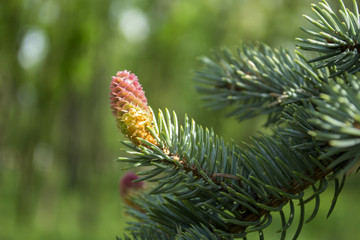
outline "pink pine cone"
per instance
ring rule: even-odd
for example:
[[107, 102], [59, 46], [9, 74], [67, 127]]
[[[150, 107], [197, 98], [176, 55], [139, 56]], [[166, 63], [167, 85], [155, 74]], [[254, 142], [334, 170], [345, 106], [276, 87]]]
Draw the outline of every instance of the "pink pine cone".
[[111, 90], [110, 98], [111, 100], [111, 107], [113, 111], [113, 114], [116, 118], [124, 113], [124, 107], [128, 104], [141, 108], [144, 111], [150, 113], [145, 94], [138, 80], [137, 76], [129, 71], [125, 70], [117, 72], [116, 76], [113, 76], [110, 88]]
[[120, 183], [119, 189], [120, 191], [120, 195], [124, 203], [140, 212], [144, 212], [144, 211], [136, 202], [136, 198], [141, 196], [141, 192], [145, 190], [144, 185], [146, 184], [142, 181], [138, 182], [134, 182], [135, 179], [136, 181], [139, 177], [134, 173], [130, 172], [128, 172], [121, 178]]
[[127, 196], [130, 192], [142, 189], [144, 187], [144, 183], [143, 181], [137, 182], [133, 182], [133, 181], [138, 179], [139, 178], [136, 174], [132, 172], [128, 172], [121, 178], [120, 185], [120, 195], [123, 197]]
[[152, 126], [153, 116], [147, 104], [147, 100], [144, 92], [135, 74], [129, 72], [131, 71], [124, 70], [117, 72], [116, 76], [112, 77], [110, 97], [110, 103], [112, 112], [116, 119], [118, 128], [136, 145], [142, 145], [138, 138], [144, 139], [156, 145], [157, 143], [153, 136], [151, 134], [148, 128]]

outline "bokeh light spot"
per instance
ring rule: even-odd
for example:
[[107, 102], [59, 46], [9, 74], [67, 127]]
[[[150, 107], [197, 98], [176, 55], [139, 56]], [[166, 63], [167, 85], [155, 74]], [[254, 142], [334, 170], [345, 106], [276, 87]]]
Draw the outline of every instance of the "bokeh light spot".
[[24, 69], [28, 69], [34, 66], [42, 60], [43, 60], [46, 55], [48, 48], [48, 40], [43, 30], [38, 28], [34, 28], [29, 30], [28, 30], [23, 39], [20, 48], [18, 52], [18, 60], [20, 64]]
[[140, 9], [136, 8], [131, 8], [124, 10], [119, 16], [119, 23], [118, 21], [120, 31], [121, 31], [126, 39], [130, 42], [139, 42], [145, 40], [148, 36], [150, 32], [150, 28], [149, 23], [147, 17]]

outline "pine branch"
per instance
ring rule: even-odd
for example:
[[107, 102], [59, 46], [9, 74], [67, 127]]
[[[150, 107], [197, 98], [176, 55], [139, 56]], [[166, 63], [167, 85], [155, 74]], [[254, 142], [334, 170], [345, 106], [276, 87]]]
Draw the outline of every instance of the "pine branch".
[[201, 93], [207, 95], [202, 98], [206, 103], [205, 107], [209, 107], [214, 110], [230, 107], [233, 107], [228, 116], [235, 116], [241, 121], [262, 114], [268, 114], [268, 119], [267, 124], [274, 123], [278, 121], [285, 104], [296, 103], [301, 104], [304, 100], [307, 101], [311, 98], [318, 95], [318, 88], [326, 79], [326, 72], [322, 71], [318, 71], [304, 61], [303, 56], [298, 52], [294, 59], [288, 51], [283, 49], [279, 50], [273, 49], [263, 43], [259, 43], [255, 46], [243, 44], [239, 50], [236, 58], [228, 49], [224, 49], [222, 55], [215, 54], [215, 59], [204, 57], [201, 59], [204, 66], [202, 70], [196, 72], [195, 81], [202, 85], [197, 86], [197, 90]]
[[[159, 115], [159, 125], [155, 119], [155, 126], [162, 126], [155, 129], [162, 142], [166, 142], [166, 137], [181, 143], [187, 138], [186, 145], [178, 144], [177, 152], [172, 152], [175, 148], [171, 144], [164, 147], [165, 152], [148, 142], [143, 141], [144, 146], [140, 146], [141, 152], [142, 166], [154, 166], [151, 170], [138, 173], [145, 176], [140, 180], [152, 180], [158, 182], [158, 186], [151, 190], [151, 194], [174, 194], [178, 200], [184, 215], [180, 218], [185, 223], [189, 223], [189, 215], [198, 223], [218, 231], [220, 237], [230, 233], [239, 236], [244, 236], [249, 232], [262, 230], [270, 221], [270, 212], [279, 211], [290, 201], [299, 200], [303, 212], [308, 201], [303, 200], [303, 190], [314, 185], [314, 199], [318, 199], [319, 189], [315, 187], [316, 183], [327, 186], [325, 177], [333, 172], [335, 168], [331, 169], [327, 168], [328, 161], [318, 161], [317, 143], [306, 146], [293, 145], [289, 142], [311, 142], [312, 137], [306, 133], [310, 130], [317, 131], [314, 126], [309, 128], [304, 120], [312, 117], [306, 113], [305, 108], [294, 105], [290, 105], [285, 112], [284, 123], [287, 127], [278, 128], [274, 136], [264, 136], [254, 139], [254, 145], [245, 147], [233, 146], [232, 150], [226, 149], [225, 144], [211, 132], [205, 134], [200, 126], [196, 126], [194, 121], [185, 120], [184, 130], [176, 131], [174, 124], [177, 120], [169, 118], [169, 113]], [[152, 221], [163, 218], [172, 212], [171, 207], [165, 208]], [[139, 163], [139, 156], [133, 157], [121, 157], [120, 161], [134, 162]], [[201, 206], [188, 212], [184, 210], [190, 206]], [[302, 119], [306, 125], [301, 125], [298, 118]], [[203, 214], [203, 217], [197, 217], [193, 214]], [[284, 221], [282, 228], [284, 229], [288, 221]], [[217, 162], [212, 169], [209, 164]], [[209, 156], [205, 156], [205, 152], [213, 153]], [[172, 129], [172, 134], [164, 133]], [[161, 226], [164, 222], [155, 222]], [[191, 202], [184, 207], [184, 202]], [[176, 224], [182, 223], [178, 218]], [[213, 226], [207, 226], [210, 221]], [[187, 229], [189, 225], [181, 227]], [[163, 206], [167, 204], [159, 204], [154, 204]], [[174, 206], [173, 202], [168, 206]], [[208, 150], [209, 146], [213, 150]], [[174, 217], [170, 214], [169, 218]], [[302, 137], [306, 136], [307, 140]]]
[[337, 170], [343, 173], [349, 171], [359, 161], [360, 157], [360, 93], [359, 76], [350, 75], [346, 75], [344, 79], [338, 78], [327, 86], [324, 93], [319, 96], [322, 98], [313, 100], [317, 107], [317, 111], [313, 111], [313, 119], [311, 119], [311, 123], [321, 129], [321, 131], [310, 131], [309, 134], [315, 137], [316, 141], [319, 142], [328, 143], [328, 146], [324, 147], [325, 153], [319, 157], [322, 159], [331, 159], [331, 163], [328, 167], [333, 167], [336, 165], [340, 165], [341, 169]]
[[[248, 233], [257, 231], [263, 240], [263, 230], [272, 223], [272, 214], [278, 212], [281, 220], [281, 239], [285, 239], [288, 228], [292, 225], [295, 214], [294, 202], [299, 204], [299, 221], [293, 240], [298, 237], [304, 223], [309, 222], [317, 215], [320, 204], [320, 194], [328, 189], [329, 181], [334, 181], [335, 189], [333, 200], [328, 215], [332, 213], [349, 172], [358, 166], [360, 159], [360, 76], [343, 73], [359, 63], [352, 61], [352, 67], [344, 68], [347, 63], [340, 53], [332, 56], [337, 58], [336, 65], [329, 64], [329, 58], [320, 59], [326, 63], [317, 70], [298, 52], [293, 58], [287, 51], [273, 49], [263, 44], [255, 46], [243, 45], [236, 58], [227, 50], [216, 56], [216, 61], [204, 57], [205, 68], [197, 73], [196, 80], [204, 85], [197, 89], [208, 96], [204, 98], [210, 102], [209, 106], [215, 109], [233, 107], [231, 115], [244, 119], [265, 113], [269, 114], [268, 124], [272, 123], [272, 134], [253, 137], [251, 143], [227, 144], [211, 130], [202, 127], [186, 116], [183, 125], [179, 124], [175, 113], [159, 111], [157, 118], [149, 106], [136, 76], [126, 71], [119, 72], [113, 79], [111, 87], [111, 106], [119, 128], [132, 142], [124, 142], [128, 157], [120, 157], [119, 161], [128, 162], [130, 167], [146, 166], [146, 170], [138, 173], [141, 177], [137, 181], [149, 181], [157, 184], [133, 202], [137, 207], [129, 210], [129, 214], [140, 220], [129, 225], [133, 239], [222, 239], [245, 238]], [[335, 29], [338, 36], [346, 36], [347, 23], [341, 24], [325, 1], [322, 10], [314, 7], [320, 19], [313, 22], [323, 29]], [[307, 203], [315, 200], [315, 207], [306, 219]], [[343, 7], [344, 21], [354, 19], [353, 14]], [[288, 205], [291, 213], [286, 218], [283, 208]], [[304, 191], [311, 188], [313, 193], [305, 197]], [[324, 48], [331, 49], [339, 46], [328, 44]], [[320, 43], [310, 41], [305, 43], [313, 46]], [[316, 47], [310, 50], [318, 50], [323, 48]]]
[[322, 55], [313, 59], [308, 62], [319, 62], [317, 68], [329, 67], [333, 66], [337, 69], [331, 76], [335, 76], [346, 72], [355, 73], [360, 70], [360, 62], [359, 58], [360, 46], [360, 17], [358, 7], [356, 1], [354, 0], [353, 1], [355, 13], [346, 8], [343, 2], [339, 1], [342, 7], [338, 15], [332, 10], [329, 4], [325, 1], [319, 3], [320, 7], [315, 4], [312, 5], [312, 9], [315, 13], [318, 19], [316, 20], [308, 16], [304, 15], [304, 17], [321, 31], [317, 32], [310, 29], [300, 28], [305, 32], [311, 36], [311, 38], [305, 39], [301, 38], [297, 38], [298, 43], [298, 47], [304, 50], [318, 52]]

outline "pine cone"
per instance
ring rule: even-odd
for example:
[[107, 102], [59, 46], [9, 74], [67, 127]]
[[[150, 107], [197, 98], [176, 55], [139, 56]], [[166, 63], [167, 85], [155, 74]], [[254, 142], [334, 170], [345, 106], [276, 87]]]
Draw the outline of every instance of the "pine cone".
[[117, 125], [121, 132], [125, 135], [137, 146], [141, 145], [141, 141], [138, 140], [138, 138], [144, 139], [156, 145], [157, 143], [155, 139], [151, 134], [148, 128], [152, 126], [153, 119], [152, 114], [147, 104], [147, 100], [144, 92], [135, 74], [129, 72], [131, 71], [124, 70], [117, 72], [116, 76], [114, 76], [110, 87], [111, 91], [110, 96], [112, 112], [116, 119]]

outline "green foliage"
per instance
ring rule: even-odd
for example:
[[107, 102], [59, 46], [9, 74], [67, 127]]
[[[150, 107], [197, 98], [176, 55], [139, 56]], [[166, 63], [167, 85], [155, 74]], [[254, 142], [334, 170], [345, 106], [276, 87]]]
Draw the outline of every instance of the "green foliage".
[[[195, 119], [198, 124], [214, 127], [214, 132], [221, 135], [226, 145], [232, 139], [242, 148], [241, 141], [256, 130], [263, 118], [251, 119], [238, 124], [236, 119], [221, 117], [222, 112], [211, 113], [206, 109], [200, 108], [201, 102], [192, 87], [191, 79], [196, 57], [220, 46], [238, 44], [239, 39], [246, 41], [264, 40], [272, 49], [280, 49], [280, 45], [292, 48], [294, 36], [306, 37], [297, 27], [304, 20], [300, 17], [303, 12], [310, 16], [308, 5], [310, 0], [300, 1], [261, 0], [235, 1], [183, 0], [179, 1], [157, 0], [107, 0], [103, 1], [89, 0], [58, 1], [52, 0], [11, 0], [0, 2], [0, 113], [0, 239], [114, 239], [115, 234], [133, 236], [126, 229], [125, 221], [136, 221], [124, 213], [124, 207], [117, 191], [119, 178], [124, 172], [120, 170], [125, 164], [112, 161], [120, 153], [119, 140], [123, 139], [117, 132], [108, 104], [108, 96], [110, 76], [118, 70], [125, 69], [137, 73], [154, 109], [163, 108], [175, 109], [179, 117], [179, 125], [183, 125], [184, 112]], [[338, 203], [329, 220], [323, 222], [333, 197], [332, 181], [315, 184], [321, 202], [315, 218], [301, 230], [300, 239], [352, 239], [359, 234], [357, 214], [360, 210], [359, 203], [359, 178], [349, 177], [339, 198]], [[289, 202], [279, 213], [273, 213], [272, 224], [263, 231], [267, 239], [278, 239], [282, 233], [276, 233], [282, 225], [282, 218], [287, 224], [286, 237], [291, 238], [297, 229], [298, 211], [297, 200]], [[292, 150], [297, 148], [312, 151], [311, 135], [307, 134], [299, 120], [311, 116], [303, 111], [297, 111], [292, 130], [285, 133], [292, 137]], [[205, 225], [183, 229], [184, 237], [203, 238], [218, 234], [210, 231]], [[134, 22], [143, 16], [148, 30], [141, 32], [139, 38], [134, 38]], [[306, 205], [304, 220], [311, 216], [317, 200]], [[154, 232], [155, 226], [137, 238], [146, 238], [148, 233], [159, 239], [159, 232]], [[257, 239], [258, 232], [246, 234], [248, 239]], [[285, 106], [286, 111], [296, 110], [296, 106]], [[314, 141], [321, 146], [328, 146], [326, 141]], [[135, 13], [135, 17], [123, 18], [129, 13]], [[281, 123], [282, 113], [274, 124]], [[342, 187], [340, 171], [338, 187]], [[290, 50], [289, 56], [299, 58]], [[224, 107], [225, 111], [232, 112], [231, 107]], [[311, 187], [305, 194], [314, 192]], [[325, 66], [321, 71], [330, 71]], [[223, 53], [218, 54], [225, 60]]]
[[[208, 118], [205, 110], [198, 107], [200, 101], [191, 87], [191, 69], [194, 65], [195, 57], [222, 44], [237, 41], [240, 33], [252, 38], [260, 36], [270, 42], [283, 41], [292, 33], [286, 32], [286, 25], [278, 24], [282, 18], [298, 12], [303, 3], [272, 5], [278, 0], [232, 1], [185, 0], [179, 1], [157, 0], [77, 0], [67, 1], [45, 0], [12, 0], [0, 2], [0, 152], [0, 239], [108, 239], [123, 231], [127, 217], [123, 215], [123, 205], [117, 190], [117, 182], [122, 173], [123, 165], [107, 159], [114, 159], [120, 154], [119, 141], [124, 138], [118, 134], [109, 109], [108, 93], [110, 76], [120, 69], [127, 69], [138, 74], [154, 108], [163, 107], [164, 102], [182, 116], [185, 111], [204, 125], [212, 126], [226, 139], [230, 138], [228, 130], [236, 121], [219, 118]], [[138, 26], [130, 28], [140, 15], [124, 19], [125, 14], [136, 12], [145, 18], [148, 31], [141, 32], [138, 39], [128, 39], [128, 34], [133, 34]], [[238, 13], [250, 8], [255, 10], [261, 18]], [[243, 139], [246, 134], [241, 125], [234, 139]], [[267, 29], [268, 19], [272, 19], [272, 24], [278, 26], [276, 33]], [[258, 125], [245, 128], [247, 133], [254, 131]], [[271, 18], [276, 13], [277, 18]]]
[[329, 83], [324, 92], [320, 95], [320, 99], [313, 100], [317, 110], [312, 112], [313, 117], [310, 121], [321, 130], [315, 131], [310, 131], [309, 134], [313, 136], [319, 142], [323, 142], [328, 143], [328, 146], [323, 148], [325, 152], [320, 158], [323, 159], [332, 159], [328, 167], [342, 166], [338, 168], [342, 173], [346, 172], [353, 167], [360, 158], [360, 154], [359, 150], [360, 146], [360, 98], [359, 77], [352, 75], [346, 75], [342, 78], [337, 78]]
[[[332, 51], [337, 47], [341, 48], [342, 41], [320, 45], [319, 41], [304, 40], [300, 48], [332, 54], [329, 61], [329, 56], [309, 61], [297, 51], [293, 57], [287, 50], [276, 50], [262, 43], [255, 45], [243, 44], [236, 57], [227, 49], [213, 58], [202, 57], [203, 68], [196, 73], [195, 79], [200, 85], [198, 89], [211, 109], [231, 109], [229, 115], [237, 117], [240, 121], [261, 114], [267, 114], [272, 133], [253, 137], [250, 143], [227, 143], [213, 131], [203, 127], [186, 117], [183, 126], [179, 124], [175, 113], [159, 111], [158, 117], [154, 121], [154, 129], [149, 129], [157, 140], [157, 145], [141, 140], [143, 145], [135, 146], [126, 141], [128, 157], [119, 157], [120, 162], [128, 162], [130, 167], [143, 166], [147, 168], [139, 173], [140, 179], [155, 183], [153, 187], [134, 203], [142, 210], [129, 209], [129, 213], [139, 221], [131, 222], [129, 229], [134, 239], [222, 239], [247, 238], [248, 233], [259, 232], [259, 239], [264, 239], [263, 230], [271, 224], [275, 213], [280, 213], [280, 238], [285, 239], [289, 228], [298, 217], [297, 226], [292, 238], [298, 239], [304, 224], [313, 220], [320, 210], [320, 194], [328, 190], [329, 182], [334, 182], [335, 190], [328, 216], [333, 212], [337, 199], [343, 188], [348, 171], [354, 167], [360, 158], [360, 112], [359, 77], [351, 74], [357, 71], [357, 50], [351, 49], [353, 59], [344, 58], [341, 50]], [[342, 7], [343, 24], [333, 13], [328, 4], [323, 2], [324, 11], [314, 7], [320, 20], [312, 22], [324, 30], [345, 38], [358, 37], [359, 16], [358, 11], [354, 14]], [[311, 201], [315, 206], [307, 218], [305, 213]], [[323, 33], [316, 33], [307, 30], [312, 36], [328, 36]], [[289, 206], [289, 215], [285, 215], [284, 206]], [[320, 65], [313, 66], [314, 61], [321, 61]], [[296, 212], [295, 202], [300, 210]]]
[[342, 1], [340, 1], [341, 6], [340, 15], [338, 15], [332, 10], [330, 5], [325, 1], [319, 3], [320, 7], [315, 4], [311, 6], [318, 18], [317, 20], [305, 15], [305, 18], [315, 26], [321, 30], [320, 32], [301, 28], [307, 33], [314, 38], [305, 39], [297, 38], [300, 43], [297, 45], [302, 49], [321, 53], [321, 56], [310, 60], [310, 62], [320, 62], [316, 67], [318, 68], [336, 66], [336, 69], [332, 76], [344, 73], [346, 71], [350, 73], [358, 72], [360, 68], [359, 53], [359, 47], [358, 43], [360, 39], [360, 23], [359, 12], [356, 0], [353, 0], [354, 8], [355, 12], [354, 13], [347, 9]]
[[201, 71], [196, 72], [195, 80], [203, 85], [196, 88], [199, 92], [207, 95], [202, 99], [206, 101], [206, 106], [216, 110], [231, 106], [234, 108], [228, 115], [237, 117], [240, 121], [245, 119], [252, 118], [260, 114], [268, 114], [268, 123], [274, 123], [280, 119], [281, 112], [286, 104], [293, 103], [299, 104], [318, 94], [317, 89], [322, 82], [326, 80], [324, 72], [317, 71], [311, 66], [306, 63], [300, 54], [293, 58], [289, 52], [283, 49], [279, 50], [271, 48], [260, 42], [257, 46], [243, 44], [242, 48], [238, 49], [238, 56], [234, 57], [230, 51], [226, 49], [223, 51], [224, 58], [216, 54], [217, 63], [207, 57], [201, 58], [205, 66]]

